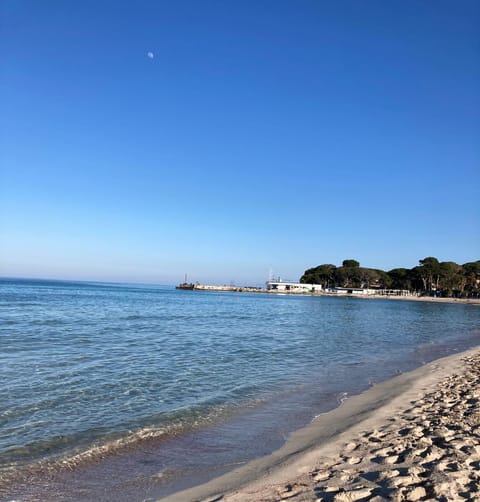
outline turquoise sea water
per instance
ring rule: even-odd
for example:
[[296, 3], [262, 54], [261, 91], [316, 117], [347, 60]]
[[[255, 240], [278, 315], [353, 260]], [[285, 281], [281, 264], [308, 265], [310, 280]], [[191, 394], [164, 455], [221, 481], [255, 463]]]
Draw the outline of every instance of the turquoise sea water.
[[57, 500], [143, 500], [147, 495], [158, 496], [211, 477], [280, 446], [289, 432], [308, 423], [314, 416], [338, 405], [343, 399], [399, 372], [411, 369], [427, 361], [480, 343], [480, 307], [468, 305], [298, 296], [178, 291], [171, 287], [136, 286], [0, 279], [0, 500], [31, 500], [53, 498]]

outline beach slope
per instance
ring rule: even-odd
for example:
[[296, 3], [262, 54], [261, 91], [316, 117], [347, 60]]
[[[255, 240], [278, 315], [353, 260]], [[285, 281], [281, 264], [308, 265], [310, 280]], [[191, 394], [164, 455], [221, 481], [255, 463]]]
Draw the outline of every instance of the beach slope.
[[338, 408], [317, 418], [307, 427], [293, 433], [285, 445], [271, 455], [255, 460], [240, 468], [205, 484], [172, 495], [165, 499], [171, 502], [195, 500], [236, 502], [243, 501], [311, 500], [338, 501], [365, 500], [480, 500], [480, 352], [476, 349], [444, 358], [375, 386], [362, 394], [351, 398]]

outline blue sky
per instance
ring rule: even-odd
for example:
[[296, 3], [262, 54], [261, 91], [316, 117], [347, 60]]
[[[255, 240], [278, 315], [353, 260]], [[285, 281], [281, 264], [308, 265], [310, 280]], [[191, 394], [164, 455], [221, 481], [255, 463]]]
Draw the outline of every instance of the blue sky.
[[307, 267], [355, 258], [363, 265], [388, 269], [400, 266], [411, 267], [426, 255], [462, 263], [480, 258], [480, 4], [475, 1], [233, 1], [47, 2], [2, 0], [1, 13], [0, 275], [166, 283], [180, 282], [187, 271], [192, 281], [246, 284], [263, 283], [271, 267], [276, 275], [297, 280]]

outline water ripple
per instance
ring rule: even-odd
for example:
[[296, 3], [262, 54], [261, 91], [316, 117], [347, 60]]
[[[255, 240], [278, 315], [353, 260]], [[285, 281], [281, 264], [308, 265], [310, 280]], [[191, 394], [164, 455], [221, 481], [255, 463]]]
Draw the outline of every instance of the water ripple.
[[112, 435], [144, 430], [146, 426], [164, 431], [180, 421], [187, 428], [219, 416], [221, 410], [241, 407], [252, 402], [275, 399], [278, 392], [293, 392], [300, 387], [316, 385], [313, 413], [320, 412], [322, 400], [331, 395], [336, 402], [369, 381], [385, 378], [397, 370], [477, 341], [479, 337], [480, 311], [467, 306], [302, 297], [279, 297], [267, 295], [200, 293], [185, 294], [169, 288], [138, 287], [19, 281], [0, 281], [1, 302], [0, 351], [0, 462], [6, 463], [21, 458], [37, 459], [85, 444], [104, 441]]

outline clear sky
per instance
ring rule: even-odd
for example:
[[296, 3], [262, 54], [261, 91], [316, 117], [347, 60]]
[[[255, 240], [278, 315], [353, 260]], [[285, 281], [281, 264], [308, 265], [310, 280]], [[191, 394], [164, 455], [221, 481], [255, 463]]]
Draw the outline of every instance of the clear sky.
[[323, 263], [340, 264], [344, 258], [356, 258], [362, 265], [386, 269], [415, 266], [425, 255], [462, 263], [480, 258], [480, 1], [391, 0], [119, 1], [45, 1], [1, 0], [0, 70], [1, 74], [0, 275], [165, 283], [181, 282], [186, 271], [192, 281], [246, 284], [263, 283], [271, 267], [277, 276], [297, 280], [306, 268]]

